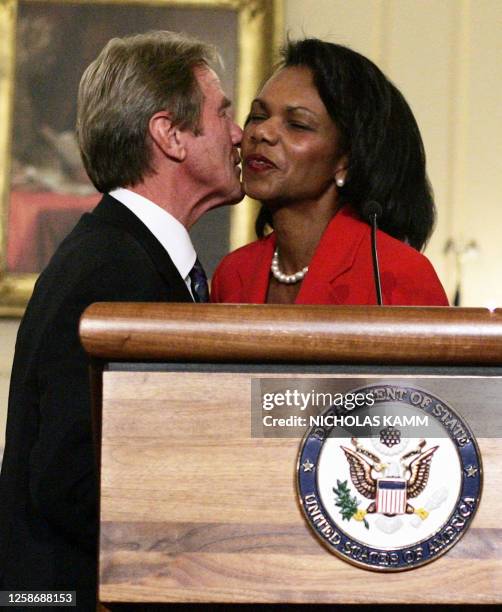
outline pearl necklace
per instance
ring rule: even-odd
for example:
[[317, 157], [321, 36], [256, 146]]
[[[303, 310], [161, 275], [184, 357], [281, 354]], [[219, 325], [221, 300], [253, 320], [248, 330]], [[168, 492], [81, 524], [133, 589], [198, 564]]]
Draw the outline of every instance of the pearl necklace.
[[278, 282], [288, 284], [294, 284], [302, 280], [305, 276], [308, 271], [309, 267], [305, 266], [302, 270], [290, 275], [283, 273], [280, 269], [279, 265], [279, 261], [278, 248], [276, 248], [273, 255], [271, 266], [271, 271], [274, 277]]

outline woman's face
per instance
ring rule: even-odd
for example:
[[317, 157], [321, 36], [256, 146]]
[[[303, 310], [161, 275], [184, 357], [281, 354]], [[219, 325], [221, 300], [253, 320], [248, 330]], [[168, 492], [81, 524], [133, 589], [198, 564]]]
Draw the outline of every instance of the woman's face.
[[339, 134], [324, 105], [313, 83], [312, 72], [307, 67], [288, 67], [280, 70], [269, 79], [253, 103], [244, 131], [242, 142], [243, 178], [245, 192], [252, 197], [264, 201], [281, 203], [317, 200], [331, 193], [336, 198], [335, 178], [345, 178], [346, 168], [346, 158], [339, 149]]

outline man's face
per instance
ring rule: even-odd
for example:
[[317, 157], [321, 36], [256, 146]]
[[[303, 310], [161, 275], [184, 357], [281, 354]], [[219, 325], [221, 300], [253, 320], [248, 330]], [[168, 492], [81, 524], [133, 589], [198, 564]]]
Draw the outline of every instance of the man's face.
[[230, 102], [223, 92], [219, 79], [214, 71], [206, 67], [195, 68], [195, 75], [204, 98], [199, 125], [199, 135], [190, 135], [188, 144], [186, 161], [194, 187], [200, 194], [199, 201], [204, 202], [204, 210], [225, 204], [233, 204], [239, 202], [243, 196], [240, 178], [240, 157], [238, 149], [242, 135], [242, 130], [233, 120], [231, 113]]

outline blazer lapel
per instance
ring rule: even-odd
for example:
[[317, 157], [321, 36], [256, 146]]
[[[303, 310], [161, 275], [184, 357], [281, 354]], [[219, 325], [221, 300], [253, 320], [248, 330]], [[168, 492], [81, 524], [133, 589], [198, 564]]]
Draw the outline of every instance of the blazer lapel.
[[327, 227], [315, 252], [309, 267], [309, 271], [303, 282], [295, 302], [299, 304], [344, 304], [348, 293], [343, 286], [338, 286], [337, 279], [353, 266], [356, 252], [368, 229], [367, 225], [358, 219], [356, 213], [347, 205], [338, 211]]
[[241, 294], [239, 298], [242, 303], [261, 304], [266, 303], [266, 300], [270, 277], [270, 268], [275, 246], [275, 234], [273, 233], [258, 242], [256, 250], [246, 266], [237, 271], [241, 280]]
[[157, 239], [143, 223], [125, 206], [108, 194], [104, 194], [102, 199], [92, 213], [104, 222], [119, 228], [133, 236], [142, 246], [149, 256], [153, 264], [169, 286], [173, 295], [173, 301], [194, 302], [185, 283], [165, 249]]

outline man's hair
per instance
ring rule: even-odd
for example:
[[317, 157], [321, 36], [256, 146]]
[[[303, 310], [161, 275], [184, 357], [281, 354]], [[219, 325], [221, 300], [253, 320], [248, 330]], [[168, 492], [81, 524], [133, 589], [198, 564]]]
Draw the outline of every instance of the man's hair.
[[82, 158], [87, 172], [95, 187], [101, 192], [107, 192], [115, 188], [134, 185], [153, 172], [151, 161], [152, 149], [148, 129], [149, 120], [157, 112], [167, 109], [174, 124], [197, 134], [203, 98], [193, 70], [197, 67], [219, 64], [219, 57], [214, 47], [182, 34], [165, 31], [153, 31], [148, 33], [110, 40], [96, 59], [86, 69], [80, 82], [78, 97], [77, 132]]
[[[340, 147], [348, 158], [348, 168], [344, 186], [338, 188], [340, 204], [349, 203], [364, 217], [365, 203], [374, 200], [382, 206], [382, 213], [379, 219], [379, 228], [420, 250], [424, 246], [433, 228], [435, 209], [432, 191], [426, 175], [424, 148], [418, 127], [412, 112], [404, 97], [375, 64], [360, 54], [344, 46], [315, 39], [304, 39], [289, 42], [283, 50], [279, 68], [306, 67], [312, 71], [314, 84], [330, 116], [337, 127], [341, 138]], [[256, 225], [258, 235], [263, 235], [265, 224], [272, 224], [270, 211], [262, 206]]]

